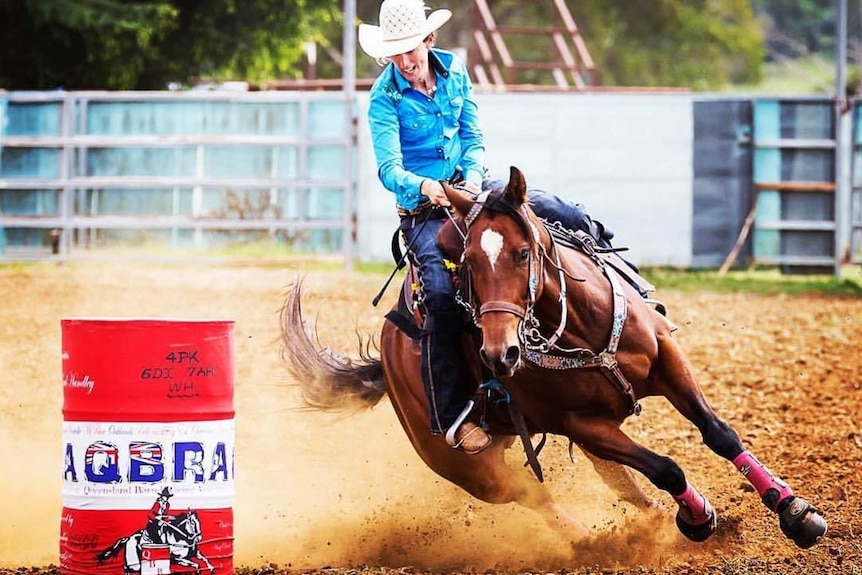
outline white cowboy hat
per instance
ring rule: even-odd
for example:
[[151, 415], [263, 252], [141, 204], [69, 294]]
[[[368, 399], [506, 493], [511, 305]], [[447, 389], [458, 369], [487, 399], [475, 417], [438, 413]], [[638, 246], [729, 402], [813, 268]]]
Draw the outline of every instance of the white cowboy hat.
[[427, 36], [438, 29], [449, 20], [453, 13], [447, 9], [436, 10], [425, 16], [426, 7], [422, 0], [384, 0], [380, 7], [379, 18], [380, 26], [360, 24], [358, 32], [359, 44], [368, 55], [374, 58], [386, 58], [411, 51], [417, 47]]

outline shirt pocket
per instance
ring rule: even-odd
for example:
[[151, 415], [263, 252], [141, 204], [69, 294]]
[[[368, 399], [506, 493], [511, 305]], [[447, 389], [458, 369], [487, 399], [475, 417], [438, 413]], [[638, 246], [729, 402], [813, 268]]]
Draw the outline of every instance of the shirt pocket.
[[449, 109], [450, 113], [455, 120], [459, 119], [463, 108], [464, 102], [464, 98], [461, 96], [454, 96], [449, 101]]
[[401, 138], [405, 143], [414, 144], [427, 141], [433, 132], [438, 119], [434, 114], [411, 114], [401, 118], [400, 124], [401, 132]]

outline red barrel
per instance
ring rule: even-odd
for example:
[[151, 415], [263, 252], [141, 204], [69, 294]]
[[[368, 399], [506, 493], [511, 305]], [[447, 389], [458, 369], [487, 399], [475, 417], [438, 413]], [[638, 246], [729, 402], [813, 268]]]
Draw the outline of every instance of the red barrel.
[[133, 571], [148, 575], [214, 570], [225, 575], [233, 572], [234, 444], [234, 321], [159, 320], [155, 319], [62, 319], [63, 410], [63, 507], [60, 535], [60, 571], [65, 574], [121, 574]]

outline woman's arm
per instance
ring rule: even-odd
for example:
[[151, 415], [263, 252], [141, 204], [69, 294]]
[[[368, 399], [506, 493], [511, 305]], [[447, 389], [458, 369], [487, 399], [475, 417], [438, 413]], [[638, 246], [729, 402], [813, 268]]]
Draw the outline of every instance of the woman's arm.
[[394, 193], [398, 204], [407, 210], [416, 208], [422, 195], [420, 189], [424, 178], [404, 169], [397, 105], [390, 96], [381, 91], [371, 95], [368, 117], [374, 151], [378, 169], [378, 176], [386, 189]]

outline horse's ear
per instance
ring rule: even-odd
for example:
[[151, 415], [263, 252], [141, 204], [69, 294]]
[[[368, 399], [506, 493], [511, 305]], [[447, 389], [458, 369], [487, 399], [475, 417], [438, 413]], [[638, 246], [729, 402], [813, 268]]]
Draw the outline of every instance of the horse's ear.
[[521, 171], [514, 166], [510, 166], [510, 178], [505, 190], [506, 197], [511, 203], [517, 207], [527, 202], [527, 189], [525, 180]]
[[445, 182], [441, 182], [447, 197], [458, 214], [462, 217], [466, 215], [470, 210], [475, 202], [474, 197], [469, 192], [454, 187]]

